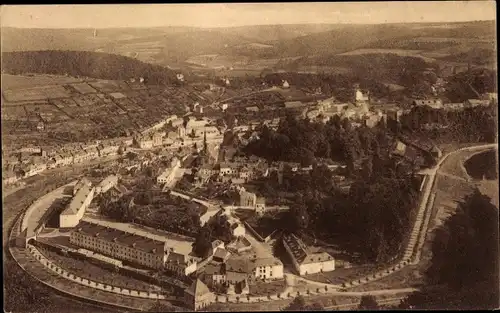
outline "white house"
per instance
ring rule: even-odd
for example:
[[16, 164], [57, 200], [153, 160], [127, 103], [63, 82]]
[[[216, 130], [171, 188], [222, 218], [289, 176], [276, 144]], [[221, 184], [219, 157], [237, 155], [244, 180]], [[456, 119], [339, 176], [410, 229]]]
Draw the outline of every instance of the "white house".
[[118, 183], [118, 176], [114, 175], [111, 175], [107, 177], [102, 181], [100, 183], [96, 188], [95, 194], [103, 193], [107, 192], [109, 189], [117, 185]]
[[60, 214], [59, 220], [60, 228], [67, 228], [76, 227], [82, 218], [86, 209], [92, 201], [94, 195], [95, 189], [94, 187], [89, 187], [88, 185], [84, 185], [77, 191], [67, 208]]
[[243, 225], [239, 223], [235, 223], [231, 225], [231, 229], [233, 236], [237, 237], [241, 237], [245, 236], [245, 229]]
[[306, 246], [301, 240], [291, 233], [290, 235], [283, 236], [283, 244], [288, 254], [289, 254], [295, 269], [300, 276], [321, 272], [326, 272], [335, 270], [335, 259], [326, 252], [314, 253], [308, 253]]

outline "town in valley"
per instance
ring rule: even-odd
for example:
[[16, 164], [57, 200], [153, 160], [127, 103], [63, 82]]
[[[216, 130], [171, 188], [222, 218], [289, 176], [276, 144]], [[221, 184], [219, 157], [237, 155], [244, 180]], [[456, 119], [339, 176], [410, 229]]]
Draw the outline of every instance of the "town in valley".
[[[2, 6], [2, 68], [1, 104], [4, 283], [4, 310], [11, 312], [108, 312], [368, 310], [491, 309], [499, 308], [497, 89], [495, 3], [491, 1], [405, 2], [390, 3], [155, 4], [58, 6]], [[369, 21], [355, 12], [375, 11]], [[431, 11], [443, 20], [422, 20]], [[306, 12], [318, 17], [304, 23]], [[206, 14], [204, 21], [190, 22]]]

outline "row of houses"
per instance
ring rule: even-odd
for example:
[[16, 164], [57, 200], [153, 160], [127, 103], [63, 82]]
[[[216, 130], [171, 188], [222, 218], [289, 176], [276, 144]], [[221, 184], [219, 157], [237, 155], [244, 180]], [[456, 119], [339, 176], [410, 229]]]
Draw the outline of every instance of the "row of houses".
[[417, 107], [426, 106], [430, 107], [434, 109], [457, 110], [468, 108], [471, 108], [479, 106], [489, 106], [492, 104], [497, 103], [498, 99], [497, 93], [486, 93], [475, 99], [469, 99], [463, 102], [457, 103], [444, 103], [441, 99], [437, 98], [421, 99], [416, 99], [412, 101], [412, 105]]
[[[132, 138], [124, 137], [126, 138], [99, 141], [95, 143], [75, 144], [66, 145], [58, 149], [44, 153], [43, 156], [30, 154], [29, 156], [22, 156], [18, 158], [10, 158], [4, 161], [3, 165], [4, 169], [2, 177], [4, 184], [12, 184], [23, 178], [30, 177], [41, 173], [46, 170], [84, 162], [107, 156], [115, 156], [119, 154], [120, 149], [125, 150], [127, 146], [132, 145]], [[35, 153], [41, 153], [38, 149]]]

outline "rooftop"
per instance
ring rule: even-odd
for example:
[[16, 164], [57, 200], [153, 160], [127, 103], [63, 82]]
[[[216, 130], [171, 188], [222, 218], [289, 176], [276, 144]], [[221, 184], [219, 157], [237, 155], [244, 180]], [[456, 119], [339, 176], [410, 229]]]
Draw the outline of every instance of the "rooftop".
[[72, 215], [77, 214], [82, 205], [87, 198], [90, 193], [92, 189], [93, 188], [87, 185], [83, 185], [77, 192], [66, 209], [60, 214], [63, 215]]
[[332, 260], [333, 258], [332, 256], [325, 252], [312, 253], [308, 253], [308, 252], [303, 242], [297, 237], [293, 234], [283, 236], [283, 240], [288, 246], [292, 252], [294, 259], [300, 264], [307, 264]]
[[83, 221], [76, 226], [76, 231], [82, 233], [92, 236], [101, 238], [103, 240], [110, 242], [114, 242], [131, 247], [149, 253], [153, 253], [158, 255], [162, 255], [165, 253], [166, 243], [138, 235], [107, 227]]
[[207, 275], [221, 275], [225, 274], [225, 264], [220, 262], [216, 262], [212, 261], [205, 266], [204, 273]]
[[197, 296], [202, 296], [211, 292], [209, 290], [208, 288], [201, 280], [197, 279], [197, 280], [193, 282], [193, 284], [185, 291], [188, 293], [196, 297]]

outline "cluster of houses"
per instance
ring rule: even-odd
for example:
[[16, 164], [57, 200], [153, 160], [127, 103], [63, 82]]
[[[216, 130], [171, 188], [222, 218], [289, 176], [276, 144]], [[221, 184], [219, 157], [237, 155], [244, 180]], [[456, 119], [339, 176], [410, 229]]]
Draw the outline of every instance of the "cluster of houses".
[[167, 146], [180, 147], [188, 144], [199, 143], [205, 138], [209, 139], [222, 138], [223, 131], [212, 125], [212, 121], [206, 118], [198, 120], [193, 116], [189, 116], [186, 121], [184, 118], [180, 118], [176, 117], [168, 120], [168, 122], [160, 126], [167, 130], [162, 130], [158, 128], [152, 129], [141, 133], [134, 137], [134, 142], [136, 146], [142, 149], [149, 149], [161, 146]]
[[176, 176], [177, 172], [181, 165], [181, 163], [179, 159], [175, 157], [171, 159], [171, 162], [170, 167], [166, 168], [157, 178], [157, 183], [159, 184], [163, 184], [170, 185], [174, 180]]
[[30, 151], [15, 152], [13, 157], [9, 157], [2, 160], [4, 170], [2, 174], [4, 184], [12, 184], [23, 178], [30, 177], [41, 173], [46, 170], [84, 162], [103, 157], [119, 155], [120, 150], [124, 151], [126, 147], [132, 145], [132, 138], [125, 137], [108, 140], [103, 140], [91, 143], [83, 143], [85, 144], [74, 143], [66, 145], [58, 149], [48, 151], [40, 147], [29, 147]]
[[444, 103], [441, 99], [437, 98], [421, 99], [416, 99], [412, 101], [412, 105], [417, 107], [426, 106], [434, 109], [455, 110], [462, 110], [467, 108], [471, 108], [481, 106], [486, 106], [495, 105], [498, 101], [498, 93], [484, 93], [486, 94], [479, 95], [477, 99], [469, 99], [463, 102], [457, 103]]
[[224, 149], [222, 149], [221, 154], [222, 163], [214, 164], [205, 163], [199, 168], [196, 174], [197, 179], [201, 182], [206, 182], [215, 175], [219, 181], [226, 182], [230, 182], [234, 184], [241, 184], [254, 179], [267, 176], [269, 173], [269, 169], [265, 161], [257, 157], [252, 156], [250, 157], [235, 157], [231, 158], [231, 161], [224, 161], [228, 159], [225, 154], [226, 153]]
[[[222, 133], [216, 126], [210, 126], [211, 121], [207, 119], [200, 120], [190, 117], [186, 124], [183, 118], [173, 115], [149, 127], [135, 136], [102, 140], [84, 143], [70, 143], [56, 149], [48, 149], [32, 146], [15, 151], [9, 156], [2, 156], [2, 180], [5, 185], [13, 184], [21, 179], [39, 174], [48, 169], [56, 168], [89, 161], [98, 158], [117, 155], [135, 143], [139, 148], [148, 149], [160, 146], [182, 146], [201, 142], [206, 138], [212, 141], [222, 139]], [[169, 132], [161, 131], [167, 125], [178, 130]]]
[[[257, 280], [268, 281], [283, 279], [283, 264], [280, 260], [273, 257], [260, 257], [255, 254], [248, 256], [239, 256], [238, 252], [232, 249], [230, 253], [227, 248], [233, 245], [230, 242], [226, 248], [221, 241], [216, 241], [212, 243], [211, 260], [205, 267], [203, 273], [203, 281], [209, 286], [214, 288], [222, 286], [227, 287], [227, 294], [249, 294], [249, 285]], [[241, 236], [234, 241], [241, 241]]]

